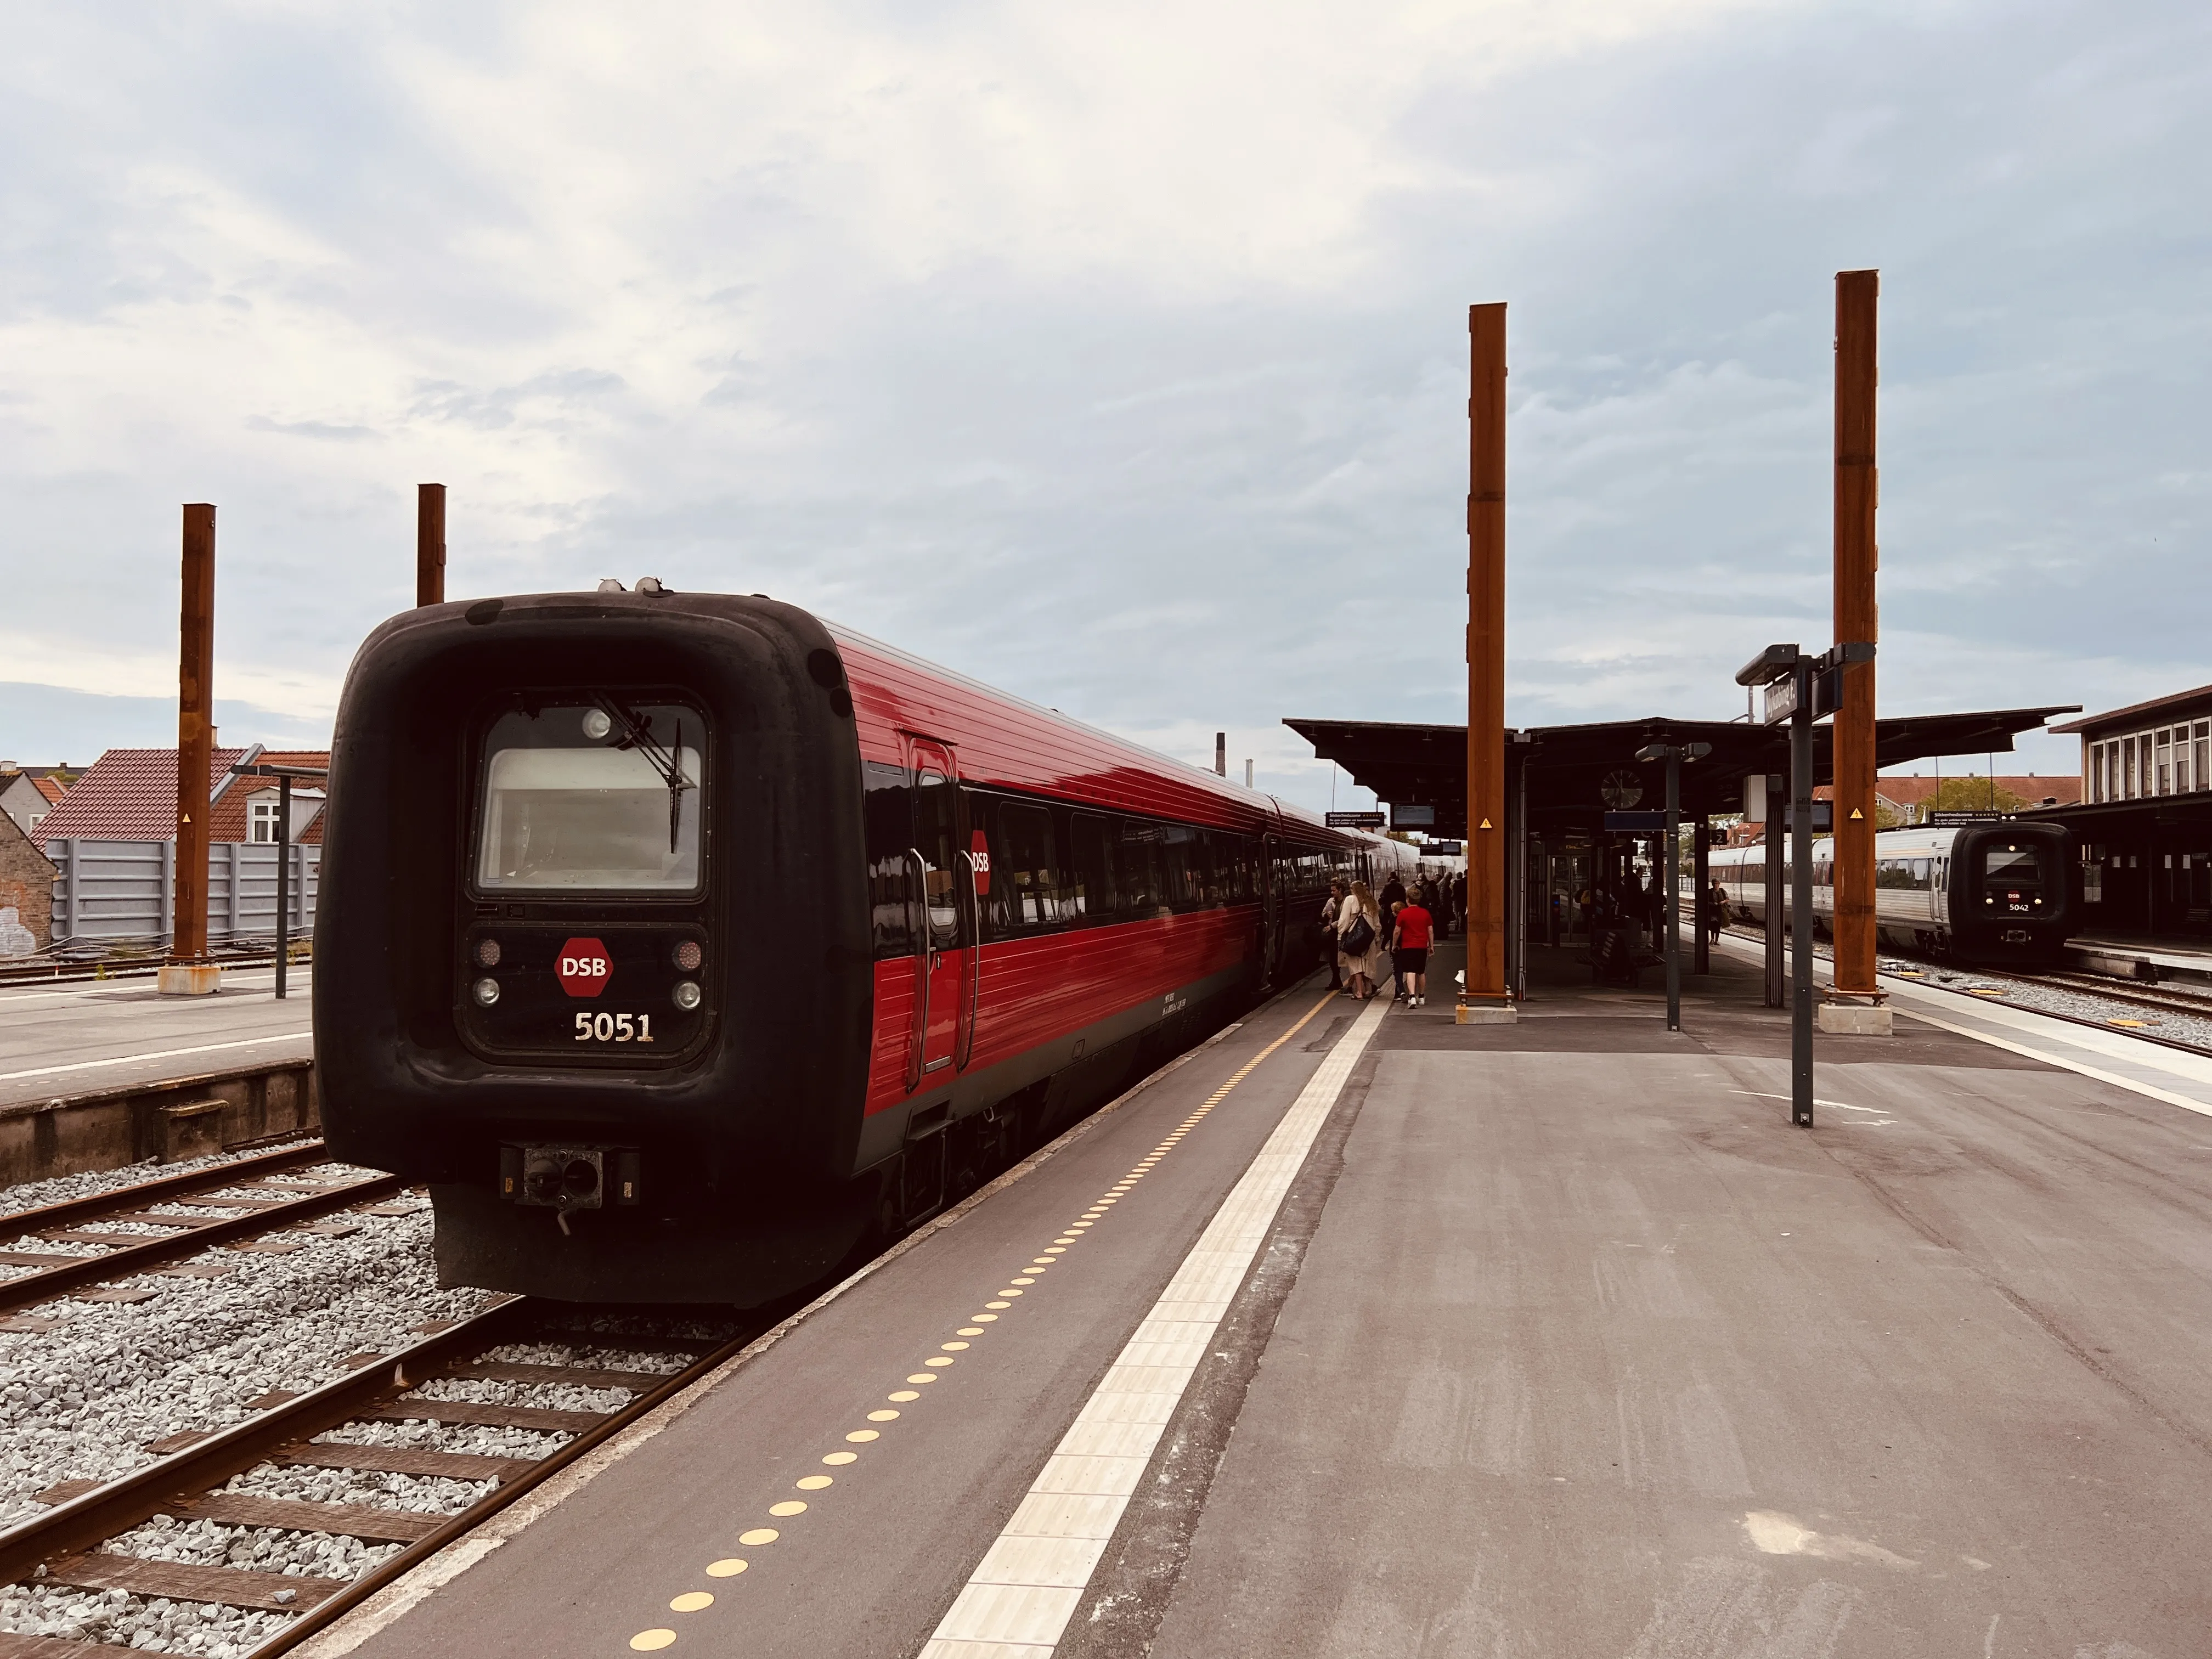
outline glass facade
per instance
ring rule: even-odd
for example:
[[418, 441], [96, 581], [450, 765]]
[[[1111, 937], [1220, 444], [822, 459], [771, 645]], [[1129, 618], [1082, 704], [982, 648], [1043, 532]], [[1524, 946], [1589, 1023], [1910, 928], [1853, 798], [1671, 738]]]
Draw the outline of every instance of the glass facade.
[[2178, 721], [2134, 732], [2083, 741], [2085, 799], [2094, 803], [2197, 793], [2212, 787], [2212, 718]]

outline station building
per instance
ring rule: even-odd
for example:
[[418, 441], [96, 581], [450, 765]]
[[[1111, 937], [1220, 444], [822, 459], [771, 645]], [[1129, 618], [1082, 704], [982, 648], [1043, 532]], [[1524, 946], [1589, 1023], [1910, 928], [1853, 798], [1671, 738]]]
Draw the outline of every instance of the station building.
[[2093, 936], [2118, 946], [2139, 945], [2136, 971], [2160, 965], [2156, 946], [2165, 941], [2197, 951], [2212, 935], [2212, 686], [2204, 686], [2055, 726], [2050, 729], [2081, 738], [2085, 788], [2081, 802], [2037, 814], [2068, 823], [2080, 838], [2084, 908]]

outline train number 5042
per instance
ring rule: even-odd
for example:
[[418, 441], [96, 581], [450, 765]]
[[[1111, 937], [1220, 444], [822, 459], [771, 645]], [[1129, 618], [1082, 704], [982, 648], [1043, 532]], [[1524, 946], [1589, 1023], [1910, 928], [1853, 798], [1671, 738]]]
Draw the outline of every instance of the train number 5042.
[[614, 1014], [605, 1012], [593, 1013], [580, 1012], [574, 1015], [574, 1040], [578, 1042], [600, 1042], [652, 1043], [654, 1040], [650, 1027], [650, 1014]]

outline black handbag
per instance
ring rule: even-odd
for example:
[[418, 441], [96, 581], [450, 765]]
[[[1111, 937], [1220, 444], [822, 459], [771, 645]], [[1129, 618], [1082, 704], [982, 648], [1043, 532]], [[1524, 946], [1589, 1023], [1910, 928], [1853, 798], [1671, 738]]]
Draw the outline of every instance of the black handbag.
[[1376, 938], [1376, 930], [1363, 911], [1356, 915], [1354, 920], [1339, 936], [1339, 948], [1346, 956], [1356, 957], [1365, 957]]

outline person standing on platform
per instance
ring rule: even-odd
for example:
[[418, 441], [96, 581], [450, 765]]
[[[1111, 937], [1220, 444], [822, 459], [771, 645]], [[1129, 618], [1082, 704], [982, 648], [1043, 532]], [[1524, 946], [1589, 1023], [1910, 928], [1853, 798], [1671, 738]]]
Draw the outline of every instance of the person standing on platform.
[[1382, 961], [1384, 923], [1375, 898], [1364, 881], [1353, 880], [1348, 898], [1340, 907], [1337, 934], [1342, 969], [1348, 984], [1347, 994], [1363, 1001], [1373, 997]]
[[1705, 922], [1711, 943], [1717, 944], [1724, 930], [1728, 919], [1729, 902], [1727, 889], [1718, 876], [1715, 876], [1706, 894]]
[[1321, 924], [1324, 938], [1324, 946], [1331, 975], [1329, 989], [1334, 991], [1343, 988], [1340, 965], [1340, 956], [1335, 943], [1339, 915], [1346, 897], [1346, 884], [1341, 880], [1333, 880], [1330, 884], [1330, 893], [1322, 906]]
[[1380, 901], [1383, 914], [1387, 916], [1395, 906], [1406, 901], [1407, 890], [1395, 870], [1389, 876], [1382, 890]]
[[1411, 1006], [1425, 1006], [1425, 971], [1432, 927], [1432, 916], [1425, 906], [1415, 896], [1397, 910], [1390, 944], [1396, 984], [1396, 999]]

